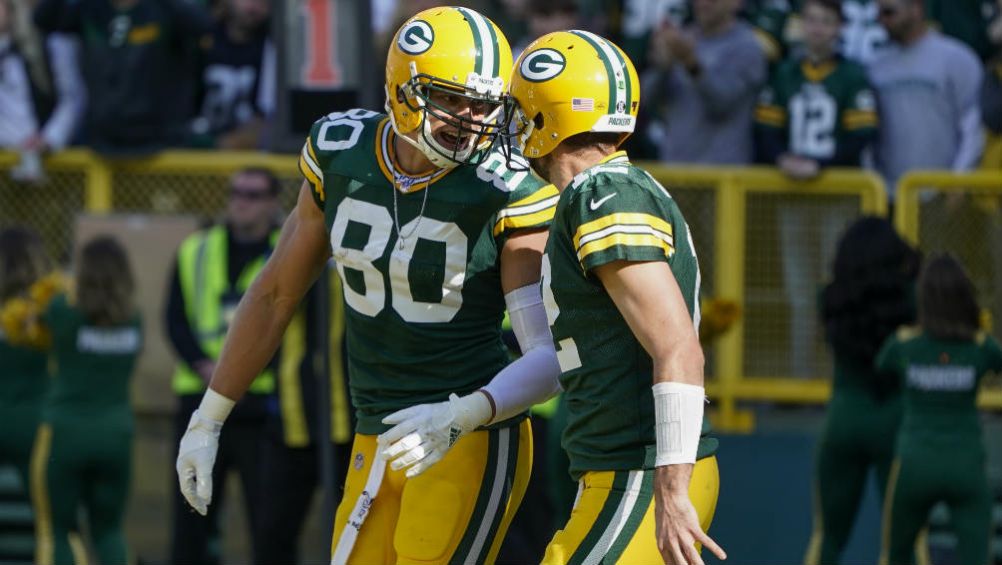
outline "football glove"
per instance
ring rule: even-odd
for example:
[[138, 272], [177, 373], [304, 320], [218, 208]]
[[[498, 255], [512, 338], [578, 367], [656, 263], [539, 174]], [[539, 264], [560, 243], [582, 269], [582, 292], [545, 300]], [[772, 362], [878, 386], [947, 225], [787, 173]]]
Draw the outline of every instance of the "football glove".
[[381, 422], [395, 426], [378, 437], [378, 448], [394, 470], [407, 469], [406, 476], [410, 478], [415, 477], [443, 458], [449, 449], [464, 435], [489, 422], [493, 415], [493, 408], [485, 392], [479, 391], [462, 397], [452, 393], [446, 402], [417, 405], [396, 412], [384, 418]]
[[212, 499], [212, 472], [217, 455], [220, 432], [224, 423], [202, 416], [197, 409], [192, 415], [185, 433], [181, 439], [176, 465], [181, 491], [186, 500], [196, 511], [205, 516]]

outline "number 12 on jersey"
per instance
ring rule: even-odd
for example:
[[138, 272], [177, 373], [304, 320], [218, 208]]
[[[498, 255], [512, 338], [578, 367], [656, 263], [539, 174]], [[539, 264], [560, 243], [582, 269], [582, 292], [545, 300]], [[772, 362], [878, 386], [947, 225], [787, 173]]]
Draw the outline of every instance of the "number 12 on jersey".
[[[550, 283], [552, 279], [550, 262], [548, 255], [544, 253], [541, 264], [541, 282], [544, 305], [551, 330], [560, 314]], [[561, 371], [565, 373], [582, 366], [577, 346], [572, 338], [565, 338], [556, 343], [557, 357]]]

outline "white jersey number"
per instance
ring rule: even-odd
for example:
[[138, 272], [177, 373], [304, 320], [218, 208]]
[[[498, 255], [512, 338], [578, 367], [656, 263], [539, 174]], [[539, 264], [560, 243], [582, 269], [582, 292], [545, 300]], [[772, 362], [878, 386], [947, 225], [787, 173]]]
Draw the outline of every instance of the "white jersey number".
[[[468, 239], [456, 224], [419, 216], [399, 229], [408, 236], [400, 247], [395, 245], [390, 255], [388, 272], [392, 297], [387, 297], [385, 275], [374, 265], [385, 253], [393, 231], [393, 222], [390, 213], [385, 207], [346, 197], [338, 206], [334, 223], [331, 228], [331, 245], [338, 272], [342, 280], [345, 300], [354, 311], [367, 316], [376, 316], [388, 306], [392, 308], [407, 322], [424, 323], [450, 322], [462, 307], [462, 291], [466, 273]], [[410, 274], [415, 251], [419, 240], [444, 244], [444, 281], [441, 287], [441, 299], [435, 303], [416, 300], [413, 296]], [[345, 235], [351, 222], [369, 227], [368, 239], [362, 249], [344, 248]], [[346, 268], [362, 273], [364, 292], [360, 292], [351, 286], [346, 275]]]
[[[550, 263], [548, 255], [544, 253], [541, 263], [541, 280], [543, 301], [549, 325], [552, 329], [560, 313], [550, 284], [552, 280]], [[578, 350], [573, 338], [565, 338], [556, 343], [558, 363], [563, 373], [582, 367], [582, 364]]]

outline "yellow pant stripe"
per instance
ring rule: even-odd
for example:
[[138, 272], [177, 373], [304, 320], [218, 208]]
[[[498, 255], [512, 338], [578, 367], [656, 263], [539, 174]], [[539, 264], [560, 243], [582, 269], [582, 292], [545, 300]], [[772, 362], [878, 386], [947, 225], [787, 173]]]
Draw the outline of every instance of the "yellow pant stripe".
[[511, 492], [508, 498], [504, 514], [484, 563], [494, 563], [496, 559], [506, 533], [517, 510], [521, 504], [529, 482], [532, 467], [533, 447], [530, 421], [526, 420], [518, 427], [517, 452], [517, 462], [515, 466]]
[[42, 424], [37, 432], [30, 462], [30, 491], [35, 517], [35, 529], [36, 543], [35, 562], [39, 565], [52, 565], [54, 558], [54, 543], [51, 514], [51, 509], [46, 480], [46, 471], [51, 449], [52, 430], [50, 424]]
[[889, 561], [889, 550], [891, 518], [893, 503], [897, 480], [900, 472], [900, 460], [895, 458], [890, 471], [884, 503], [882, 521], [882, 538], [880, 555], [879, 560], [880, 565], [886, 565]]

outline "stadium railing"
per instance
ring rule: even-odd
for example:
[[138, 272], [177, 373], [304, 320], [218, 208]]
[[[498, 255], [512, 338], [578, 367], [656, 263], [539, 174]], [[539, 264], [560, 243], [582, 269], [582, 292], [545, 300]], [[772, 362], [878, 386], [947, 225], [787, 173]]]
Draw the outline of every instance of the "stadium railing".
[[[752, 413], [738, 409], [741, 400], [807, 404], [825, 402], [830, 394], [830, 364], [816, 322], [816, 294], [827, 276], [836, 238], [851, 219], [863, 213], [886, 214], [886, 193], [879, 178], [865, 171], [832, 169], [810, 182], [793, 182], [772, 168], [674, 167], [641, 161], [640, 165], [669, 190], [687, 218], [702, 267], [703, 296], [735, 301], [743, 312], [733, 327], [707, 348], [708, 393], [717, 401], [713, 421], [721, 430], [750, 430], [753, 425]], [[277, 173], [286, 189], [282, 193], [287, 210], [294, 204], [301, 181], [295, 156], [252, 153], [169, 151], [146, 158], [104, 159], [85, 149], [72, 149], [46, 158], [47, 181], [32, 186], [11, 182], [8, 171], [17, 163], [17, 154], [0, 152], [0, 225], [16, 222], [28, 223], [41, 231], [53, 255], [64, 260], [69, 257], [74, 217], [81, 212], [104, 213], [194, 214], [211, 219], [226, 203], [226, 178], [243, 166], [264, 166]], [[791, 327], [806, 315], [808, 337], [796, 339]], [[799, 356], [789, 353], [794, 350], [807, 352]]]
[[[978, 171], [960, 174], [947, 171], [914, 171], [904, 176], [897, 185], [894, 212], [894, 222], [899, 232], [925, 254], [949, 252], [957, 256], [968, 271], [978, 291], [979, 304], [984, 308], [985, 324], [997, 338], [1002, 338], [1002, 328], [992, 320], [1002, 320], [1002, 173], [995, 171]], [[982, 387], [979, 397], [979, 406], [995, 410], [1002, 409], [1002, 390], [997, 386]]]
[[[828, 273], [835, 242], [847, 223], [860, 214], [886, 215], [886, 193], [881, 179], [866, 171], [831, 169], [810, 182], [794, 182], [773, 168], [671, 167], [653, 163], [639, 163], [669, 190], [687, 218], [704, 273], [703, 296], [736, 301], [743, 311], [733, 327], [707, 348], [707, 393], [716, 400], [717, 412], [713, 422], [721, 430], [748, 431], [755, 425], [750, 412], [739, 410], [738, 401], [761, 401], [783, 403], [825, 403], [830, 395], [830, 361], [824, 347], [816, 317], [816, 296]], [[807, 315], [808, 326], [815, 328], [798, 341], [791, 330], [793, 318]], [[801, 349], [800, 366], [791, 351]], [[799, 272], [788, 261], [798, 260]]]

